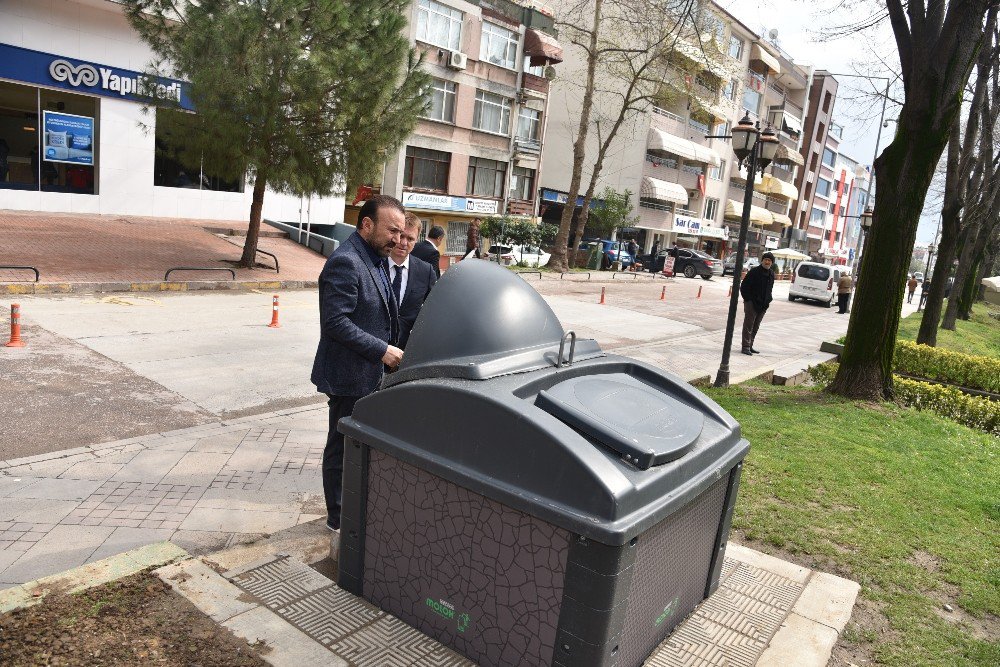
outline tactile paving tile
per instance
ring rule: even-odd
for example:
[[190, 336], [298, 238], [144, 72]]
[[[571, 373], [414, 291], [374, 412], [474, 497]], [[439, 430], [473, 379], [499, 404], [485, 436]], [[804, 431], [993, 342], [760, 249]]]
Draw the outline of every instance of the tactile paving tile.
[[696, 609], [652, 654], [644, 664], [650, 667], [703, 667], [713, 666], [752, 667], [756, 662], [802, 592], [804, 585], [746, 564], [726, 559], [722, 571], [727, 574], [716, 593]]
[[331, 585], [329, 580], [305, 564], [289, 559], [286, 555], [234, 577], [231, 581], [263, 601], [268, 608], [275, 609], [285, 605], [292, 601]]
[[346, 592], [305, 564], [280, 555], [273, 560], [230, 578], [233, 583], [262, 600], [273, 611], [355, 667], [392, 667], [396, 666], [431, 667], [475, 667], [473, 663], [364, 600]]
[[328, 587], [308, 594], [276, 610], [281, 616], [325, 646], [331, 645], [384, 615], [382, 611], [373, 606], [333, 585], [328, 581]]

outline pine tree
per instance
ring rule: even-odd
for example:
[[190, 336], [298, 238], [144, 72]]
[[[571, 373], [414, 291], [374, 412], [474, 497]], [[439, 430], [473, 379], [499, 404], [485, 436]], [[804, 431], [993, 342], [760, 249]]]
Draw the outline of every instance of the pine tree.
[[205, 170], [235, 180], [247, 174], [254, 183], [247, 238], [240, 266], [254, 267], [265, 189], [299, 195], [344, 193], [370, 180], [383, 166], [387, 152], [399, 147], [427, 105], [423, 91], [429, 79], [404, 34], [408, 0], [122, 0], [129, 21], [158, 57], [150, 73], [188, 81], [195, 114], [178, 111], [159, 114], [166, 135], [183, 136], [183, 148], [173, 148], [177, 158], [193, 168], [201, 162]]

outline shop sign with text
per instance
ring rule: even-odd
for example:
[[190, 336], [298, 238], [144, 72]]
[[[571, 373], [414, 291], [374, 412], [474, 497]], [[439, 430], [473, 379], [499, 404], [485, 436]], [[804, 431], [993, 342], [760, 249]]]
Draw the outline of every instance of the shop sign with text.
[[431, 210], [454, 211], [466, 211], [466, 202], [465, 198], [427, 193], [411, 192], [404, 191], [402, 197], [402, 204], [406, 207]]
[[45, 110], [43, 114], [42, 156], [44, 161], [86, 165], [94, 165], [94, 118]]
[[496, 200], [491, 200], [467, 198], [466, 203], [465, 210], [471, 213], [492, 214], [496, 214], [498, 210], [498, 206], [499, 202]]
[[0, 43], [0, 78], [106, 97], [117, 97], [142, 102], [162, 101], [175, 104], [187, 110], [193, 110], [187, 83], [162, 77], [153, 77], [143, 73], [32, 50]]
[[674, 232], [686, 233], [696, 235], [700, 234], [701, 226], [701, 220], [684, 216], [676, 215], [674, 217]]

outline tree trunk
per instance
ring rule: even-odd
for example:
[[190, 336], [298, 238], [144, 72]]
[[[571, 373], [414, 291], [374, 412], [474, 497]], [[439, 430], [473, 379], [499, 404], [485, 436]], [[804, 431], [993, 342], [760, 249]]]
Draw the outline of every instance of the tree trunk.
[[947, 280], [955, 256], [957, 231], [960, 225], [958, 210], [943, 214], [942, 221], [942, 232], [938, 248], [937, 259], [934, 268], [917, 338], [917, 343], [935, 347], [938, 328], [941, 319]]
[[[963, 320], [969, 320], [972, 313], [972, 307], [980, 291], [980, 281], [983, 276], [982, 271], [986, 254], [986, 248], [993, 230], [985, 225], [980, 231], [972, 257], [972, 264], [967, 278], [962, 286], [958, 301], [958, 317]], [[959, 287], [957, 281], [955, 287]]]
[[962, 244], [962, 248], [952, 290], [941, 326], [947, 330], [955, 331], [959, 305], [959, 295], [963, 288], [973, 266], [978, 239], [982, 232], [982, 224], [978, 222], [970, 226]]
[[[910, 255], [927, 191], [948, 135], [930, 136], [916, 132], [902, 132], [875, 161], [876, 190], [880, 193], [875, 200], [873, 223], [861, 264], [859, 284], [847, 334], [848, 342], [837, 374], [829, 388], [831, 392], [853, 398], [876, 400], [893, 398], [892, 364]], [[925, 119], [907, 122], [901, 119], [905, 128], [929, 126]]]
[[255, 267], [264, 196], [266, 187], [266, 177], [259, 172], [255, 174], [255, 178], [248, 230], [242, 256], [237, 266], [241, 268], [247, 268], [251, 269]]
[[[598, 62], [598, 40], [603, 0], [595, 0], [594, 14], [590, 32], [589, 50], [587, 54], [587, 73], [583, 99], [581, 104], [578, 134], [573, 146], [573, 163], [571, 179], [567, 200], [561, 217], [559, 230], [554, 241], [554, 245], [548, 265], [558, 271], [567, 271], [569, 267], [567, 257], [569, 235], [581, 183], [594, 94], [596, 70]], [[576, 246], [571, 249], [575, 255]]]

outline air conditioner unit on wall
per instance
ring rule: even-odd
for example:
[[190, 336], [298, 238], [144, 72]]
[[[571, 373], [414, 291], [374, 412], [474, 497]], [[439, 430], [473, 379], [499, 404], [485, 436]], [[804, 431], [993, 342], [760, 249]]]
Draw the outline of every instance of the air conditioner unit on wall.
[[696, 189], [690, 189], [689, 188], [688, 193], [689, 198], [698, 198], [702, 195], [701, 194], [700, 190]]
[[449, 53], [448, 67], [455, 70], [465, 70], [467, 66], [467, 55], [458, 51]]

